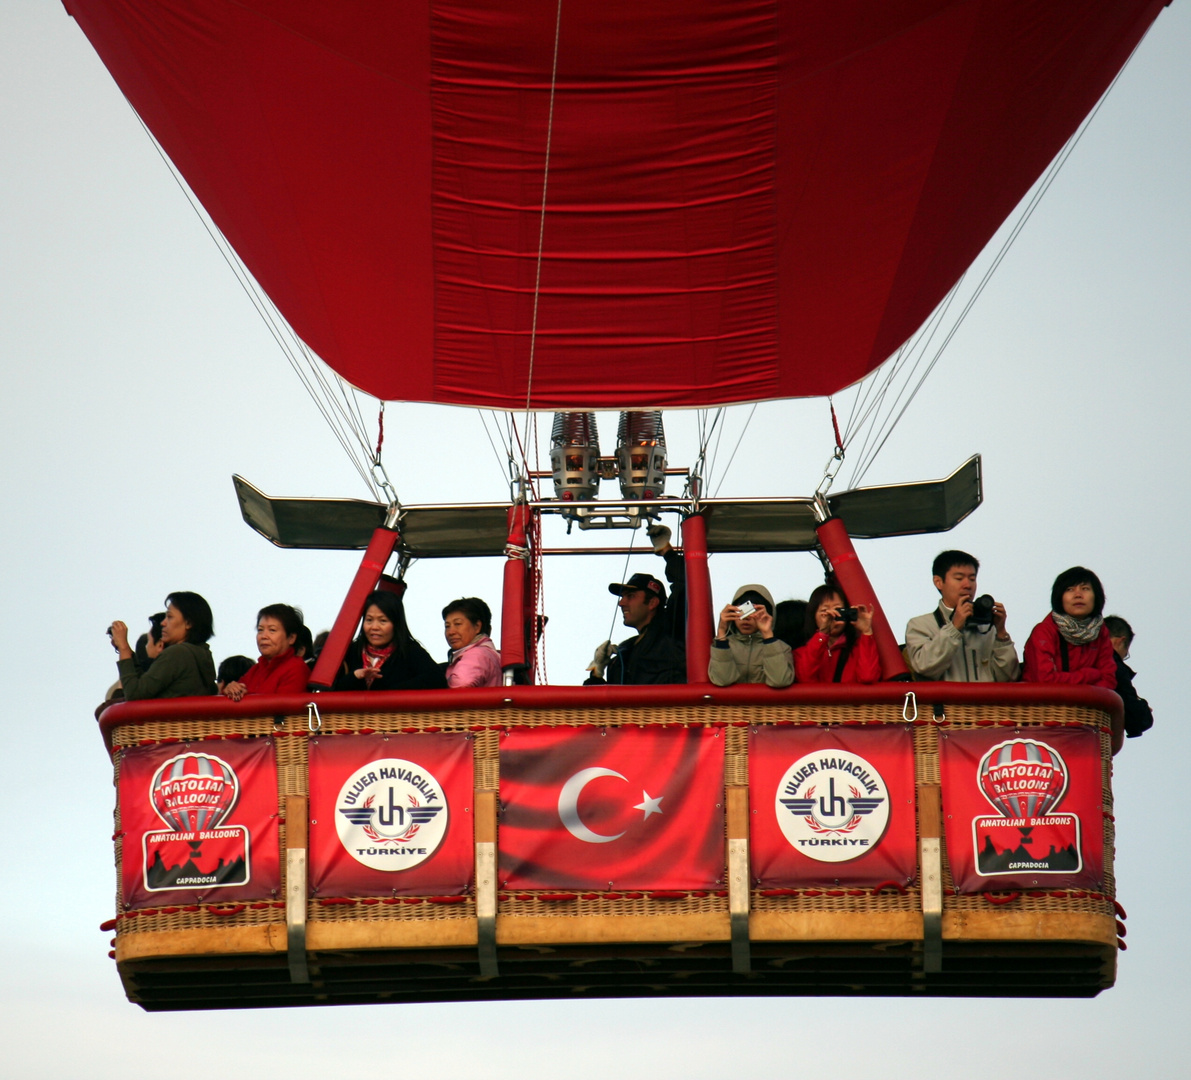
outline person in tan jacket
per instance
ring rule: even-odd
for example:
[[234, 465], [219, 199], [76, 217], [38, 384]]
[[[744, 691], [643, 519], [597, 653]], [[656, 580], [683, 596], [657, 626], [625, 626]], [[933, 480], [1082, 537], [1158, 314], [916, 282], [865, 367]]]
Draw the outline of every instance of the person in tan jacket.
[[786, 642], [774, 636], [774, 603], [770, 593], [763, 585], [747, 584], [738, 589], [732, 600], [720, 613], [716, 635], [712, 643], [708, 672], [710, 681], [716, 685], [725, 686], [740, 683], [764, 684], [778, 688], [789, 686], [795, 679], [791, 648]]

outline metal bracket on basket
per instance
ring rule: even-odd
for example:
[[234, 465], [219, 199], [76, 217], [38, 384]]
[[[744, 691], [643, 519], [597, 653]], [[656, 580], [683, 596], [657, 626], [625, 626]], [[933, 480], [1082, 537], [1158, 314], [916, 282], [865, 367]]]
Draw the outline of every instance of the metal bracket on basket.
[[923, 969], [926, 974], [942, 972], [942, 939], [943, 893], [942, 854], [943, 818], [940, 784], [919, 784], [917, 794], [920, 846], [920, 884], [923, 921]]
[[728, 882], [732, 967], [734, 973], [748, 975], [751, 971], [751, 958], [749, 934], [749, 867], [747, 839], [728, 839]]
[[923, 949], [923, 968], [926, 973], [938, 973], [942, 971], [942, 925], [943, 903], [941, 852], [941, 840], [937, 837], [920, 839], [920, 872], [924, 938]]
[[734, 974], [748, 975], [751, 971], [751, 960], [749, 930], [750, 896], [749, 855], [749, 811], [747, 786], [729, 786], [726, 790], [728, 846], [728, 888], [732, 967]]
[[307, 875], [307, 820], [308, 804], [305, 796], [289, 796], [286, 800], [286, 909], [287, 957], [291, 983], [310, 983], [306, 952]]
[[481, 976], [490, 978], [499, 976], [496, 948], [497, 878], [496, 844], [492, 842], [476, 842], [475, 897], [478, 931], [477, 946]]

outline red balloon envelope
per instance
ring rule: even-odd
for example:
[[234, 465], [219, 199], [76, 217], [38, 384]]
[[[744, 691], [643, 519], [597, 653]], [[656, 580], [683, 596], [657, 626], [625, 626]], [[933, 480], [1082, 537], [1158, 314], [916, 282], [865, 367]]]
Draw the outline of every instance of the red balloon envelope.
[[381, 398], [517, 409], [673, 407], [828, 394], [856, 381], [895, 351], [927, 317], [1092, 108], [1166, 0], [687, 0], [605, 0], [599, 4], [511, 0], [65, 0], [125, 94], [264, 289], [307, 344], [351, 383]]

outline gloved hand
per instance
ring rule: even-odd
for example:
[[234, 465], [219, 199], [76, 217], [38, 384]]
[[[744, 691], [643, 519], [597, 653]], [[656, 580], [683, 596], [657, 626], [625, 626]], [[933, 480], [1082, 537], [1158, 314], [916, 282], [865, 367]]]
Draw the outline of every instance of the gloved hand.
[[671, 531], [666, 525], [654, 524], [647, 527], [646, 532], [652, 543], [654, 553], [658, 555], [664, 555], [665, 551], [671, 546]]
[[618, 652], [618, 647], [609, 640], [605, 640], [595, 651], [592, 662], [585, 669], [592, 672], [599, 678], [603, 678], [607, 666], [612, 657]]

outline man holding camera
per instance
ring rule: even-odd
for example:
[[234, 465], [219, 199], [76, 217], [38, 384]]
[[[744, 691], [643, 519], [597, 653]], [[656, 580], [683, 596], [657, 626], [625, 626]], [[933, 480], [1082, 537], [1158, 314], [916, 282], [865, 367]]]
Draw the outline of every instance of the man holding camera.
[[931, 680], [991, 682], [1013, 682], [1020, 677], [1020, 665], [1015, 646], [1006, 629], [1006, 612], [1004, 606], [987, 595], [976, 597], [979, 561], [966, 552], [951, 550], [938, 554], [932, 567], [933, 581], [941, 596], [939, 605], [933, 612], [910, 620], [906, 630], [905, 658], [912, 671], [921, 678]]

